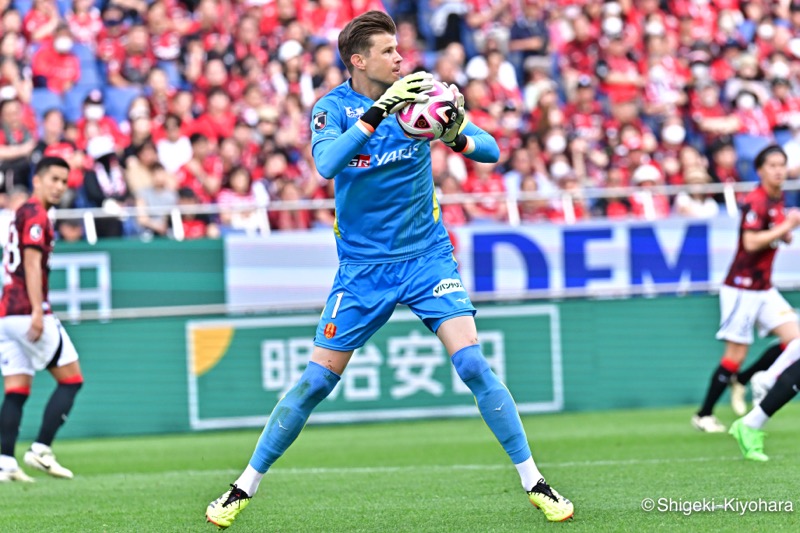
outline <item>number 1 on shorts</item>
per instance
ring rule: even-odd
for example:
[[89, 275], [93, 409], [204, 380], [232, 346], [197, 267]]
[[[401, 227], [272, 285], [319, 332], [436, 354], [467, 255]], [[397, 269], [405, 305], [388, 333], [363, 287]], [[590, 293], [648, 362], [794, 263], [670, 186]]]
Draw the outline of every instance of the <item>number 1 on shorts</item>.
[[343, 299], [344, 292], [341, 292], [336, 294], [337, 298], [335, 305], [332, 312], [331, 319], [335, 319], [336, 316], [341, 303], [342, 297]]

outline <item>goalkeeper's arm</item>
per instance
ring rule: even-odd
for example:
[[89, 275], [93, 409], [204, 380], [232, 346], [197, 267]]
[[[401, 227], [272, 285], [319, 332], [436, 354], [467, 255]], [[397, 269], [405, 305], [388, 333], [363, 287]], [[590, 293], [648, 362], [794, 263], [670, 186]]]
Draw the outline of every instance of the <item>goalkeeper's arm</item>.
[[494, 163], [498, 161], [500, 156], [499, 147], [494, 137], [471, 122], [467, 118], [456, 139], [452, 144], [445, 143], [452, 149], [477, 162]]

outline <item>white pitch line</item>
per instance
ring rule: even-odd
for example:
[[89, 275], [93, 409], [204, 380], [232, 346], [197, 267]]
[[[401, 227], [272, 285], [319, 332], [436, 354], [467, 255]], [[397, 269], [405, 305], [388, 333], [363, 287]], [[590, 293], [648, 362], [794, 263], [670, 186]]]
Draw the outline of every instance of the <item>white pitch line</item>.
[[[492, 464], [430, 465], [422, 465], [363, 467], [276, 468], [269, 471], [269, 475], [312, 475], [316, 476], [327, 475], [362, 475], [423, 472], [511, 470], [511, 465], [504, 463]], [[563, 468], [624, 466], [675, 463], [673, 462], [692, 463], [743, 461], [742, 456], [718, 456], [714, 457], [672, 458], [573, 461], [567, 462], [545, 462], [537, 465], [542, 468]], [[212, 470], [182, 470], [144, 473], [140, 472], [124, 473], [92, 474], [79, 476], [83, 478], [123, 478], [156, 476], [179, 477], [190, 477], [236, 475], [240, 473], [240, 469], [214, 469]], [[781, 457], [776, 455], [770, 457], [777, 459]]]

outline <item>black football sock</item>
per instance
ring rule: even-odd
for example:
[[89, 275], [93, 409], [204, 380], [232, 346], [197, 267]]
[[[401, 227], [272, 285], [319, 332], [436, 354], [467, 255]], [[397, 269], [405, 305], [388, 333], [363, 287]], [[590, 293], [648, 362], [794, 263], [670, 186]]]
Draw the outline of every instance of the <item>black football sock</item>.
[[713, 374], [709, 386], [706, 396], [701, 408], [698, 412], [698, 416], [710, 416], [713, 412], [713, 408], [728, 386], [730, 382], [732, 374], [736, 372], [736, 365], [728, 360], [723, 358], [720, 364]]
[[23, 409], [24, 404], [28, 398], [29, 392], [19, 392], [11, 390], [6, 392], [0, 411], [0, 455], [14, 456], [15, 447], [18, 436]]
[[83, 383], [59, 383], [50, 398], [44, 412], [41, 428], [38, 436], [36, 442], [49, 446], [51, 445], [56, 433], [61, 426], [65, 422], [74, 402], [75, 397]]
[[800, 387], [800, 360], [790, 366], [780, 375], [775, 384], [759, 405], [766, 415], [770, 417], [787, 403], [793, 399], [799, 391]]
[[779, 342], [768, 347], [755, 362], [746, 369], [738, 373], [736, 378], [739, 383], [744, 385], [748, 383], [752, 377], [757, 372], [767, 370], [777, 359], [783, 351], [785, 347]]

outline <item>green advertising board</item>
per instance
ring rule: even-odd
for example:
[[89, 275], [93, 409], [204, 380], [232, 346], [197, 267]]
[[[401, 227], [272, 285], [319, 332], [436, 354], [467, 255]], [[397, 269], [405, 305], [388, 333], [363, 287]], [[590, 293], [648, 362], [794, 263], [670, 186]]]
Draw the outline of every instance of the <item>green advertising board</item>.
[[166, 306], [225, 304], [225, 284], [223, 242], [219, 240], [198, 240], [179, 242], [168, 240], [156, 240], [146, 243], [128, 240], [108, 239], [92, 247], [85, 243], [59, 243], [50, 261], [50, 300], [55, 310], [64, 312], [70, 316], [77, 316], [82, 311], [92, 310], [108, 313], [113, 309], [142, 308]]
[[[263, 425], [265, 418], [264, 406], [274, 404], [297, 380], [307, 364], [313, 348], [313, 334], [319, 315], [189, 321], [187, 326], [190, 424], [194, 430]], [[448, 416], [473, 416], [476, 412], [471, 393], [458, 377], [440, 341], [409, 310], [401, 310], [363, 347], [355, 352], [341, 381], [330, 396], [312, 415], [311, 422], [348, 422]], [[556, 411], [563, 409], [563, 380], [559, 313], [556, 305], [524, 305], [487, 308], [481, 312], [479, 340], [484, 354], [494, 370], [513, 392], [521, 413]], [[528, 351], [532, 336], [537, 341], [537, 350]], [[232, 396], [237, 402], [225, 401]]]
[[[86, 381], [69, 420], [59, 434], [65, 437], [173, 433], [215, 428], [260, 427], [282, 393], [292, 384], [307, 363], [319, 314], [309, 312], [280, 315], [146, 318], [64, 323], [79, 352]], [[713, 338], [719, 321], [719, 301], [713, 294], [606, 300], [570, 300], [562, 302], [479, 305], [476, 318], [482, 347], [496, 372], [503, 378], [523, 413], [653, 407], [698, 404], [724, 346]], [[310, 421], [319, 423], [466, 416], [479, 416], [473, 399], [455, 375], [439, 341], [406, 308], [399, 308], [391, 321], [356, 354], [332, 396], [321, 403]], [[26, 406], [22, 438], [34, 437], [54, 381], [43, 375], [36, 378], [32, 396]], [[800, 292], [787, 292], [783, 295], [796, 307], [800, 302]], [[749, 357], [756, 357], [767, 341], [757, 339]]]

